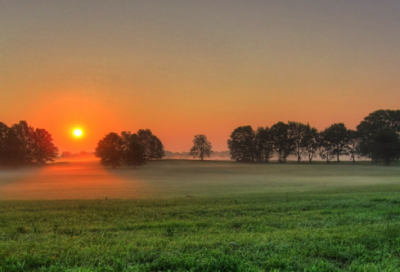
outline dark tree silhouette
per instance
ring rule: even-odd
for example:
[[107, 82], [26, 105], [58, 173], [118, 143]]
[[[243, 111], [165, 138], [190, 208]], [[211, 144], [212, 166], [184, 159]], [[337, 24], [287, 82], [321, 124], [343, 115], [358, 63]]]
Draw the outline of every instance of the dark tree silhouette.
[[6, 142], [6, 138], [9, 130], [8, 126], [1, 122], [0, 123], [0, 166], [3, 165], [5, 165], [6, 158], [6, 149], [7, 147]]
[[230, 137], [227, 141], [231, 156], [231, 158], [239, 162], [253, 162], [255, 158], [255, 133], [251, 126], [242, 126], [237, 128], [231, 133]]
[[374, 144], [374, 137], [380, 130], [384, 128], [388, 128], [393, 130], [398, 133], [400, 133], [400, 110], [378, 110], [371, 113], [366, 117], [360, 123], [357, 127], [357, 131], [359, 135], [360, 139], [359, 147], [360, 155], [365, 156], [372, 159], [372, 162], [376, 162], [377, 158], [374, 158], [373, 154], [377, 154], [373, 151], [376, 147]]
[[165, 153], [164, 146], [159, 138], [153, 135], [152, 137], [151, 144], [151, 154], [150, 159], [162, 159], [165, 155]]
[[272, 158], [273, 157], [274, 149], [274, 143], [271, 131], [268, 127], [264, 128], [263, 127], [259, 127], [256, 132], [255, 137], [255, 146], [256, 160], [260, 162], [266, 162], [268, 163], [271, 157]]
[[289, 125], [282, 122], [278, 122], [271, 127], [271, 131], [273, 136], [275, 149], [278, 155], [278, 160], [281, 164], [286, 162], [286, 158], [295, 150], [295, 147], [294, 138], [290, 136], [289, 129]]
[[23, 166], [25, 163], [25, 159], [23, 150], [21, 148], [22, 144], [14, 130], [1, 123], [0, 126], [0, 166], [15, 167]]
[[165, 155], [164, 147], [161, 141], [156, 136], [152, 134], [150, 130], [146, 129], [147, 130], [139, 130], [137, 134], [132, 134], [129, 132], [122, 132], [120, 136], [116, 133], [109, 133], [104, 139], [100, 140], [96, 149], [95, 155], [101, 158], [101, 164], [104, 166], [110, 166], [114, 168], [124, 165], [124, 166], [135, 167], [145, 165], [147, 160], [160, 159]]
[[163, 145], [159, 138], [152, 134], [151, 130], [149, 129], [141, 129], [137, 131], [138, 139], [144, 151], [145, 156], [146, 160], [160, 159], [165, 156], [164, 146]]
[[33, 145], [32, 156], [33, 162], [39, 163], [40, 164], [44, 164], [47, 162], [53, 162], [56, 157], [57, 159], [58, 152], [58, 148], [53, 144], [53, 140], [51, 134], [50, 134], [44, 129], [36, 129], [35, 131], [31, 133], [31, 136], [33, 140]]
[[336, 123], [325, 129], [324, 134], [324, 140], [330, 143], [333, 149], [332, 150], [332, 154], [336, 156], [337, 160], [337, 162], [340, 162], [340, 156], [343, 155], [349, 155], [348, 148], [349, 139], [349, 135], [346, 126], [342, 123]]
[[123, 154], [122, 161], [123, 165], [136, 168], [136, 167], [141, 166], [146, 164], [146, 160], [143, 146], [142, 146], [138, 136], [137, 134], [131, 134], [128, 132], [122, 132], [121, 138], [123, 139]]
[[34, 128], [28, 125], [26, 121], [20, 121], [19, 123], [12, 126], [13, 131], [14, 130], [15, 134], [18, 139], [20, 143], [20, 148], [24, 158], [24, 164], [32, 164], [34, 160], [33, 158], [34, 146], [35, 144], [32, 135], [34, 132]]
[[348, 146], [348, 151], [350, 155], [350, 160], [352, 160], [354, 164], [355, 162], [355, 158], [360, 155], [360, 146], [361, 138], [359, 137], [359, 133], [356, 131], [348, 129], [348, 141], [349, 139]]
[[97, 146], [95, 150], [95, 156], [100, 157], [101, 161], [100, 162], [102, 166], [115, 168], [122, 166], [123, 162], [124, 154], [124, 143], [121, 137], [117, 133], [113, 133], [113, 132], [106, 135], [103, 139], [99, 141]]
[[35, 129], [28, 125], [26, 121], [20, 121], [18, 124], [14, 124], [10, 129], [4, 124], [0, 122], [0, 164], [11, 166], [19, 166], [33, 164], [42, 164], [53, 161], [57, 156], [58, 149], [54, 146], [52, 136], [44, 129]]
[[387, 127], [379, 130], [375, 135], [373, 141], [373, 154], [374, 158], [378, 161], [383, 161], [385, 165], [389, 166], [391, 162], [399, 160], [400, 156], [400, 142], [398, 134], [392, 129]]
[[326, 159], [326, 162], [329, 163], [334, 157], [333, 150], [334, 148], [332, 142], [326, 136], [326, 135], [325, 131], [323, 131], [319, 133], [319, 154], [322, 159]]
[[313, 158], [315, 158], [319, 149], [319, 143], [320, 139], [319, 138], [319, 134], [317, 129], [312, 127], [308, 124], [305, 129], [305, 135], [304, 133], [302, 144], [304, 148], [309, 161], [309, 163], [311, 163]]
[[297, 160], [297, 163], [300, 163], [303, 155], [305, 155], [307, 151], [307, 146], [305, 142], [305, 138], [307, 131], [307, 125], [297, 122], [290, 122], [289, 120], [288, 125], [288, 131], [289, 137], [293, 139], [294, 147], [292, 154], [296, 156]]
[[211, 143], [208, 141], [206, 136], [204, 135], [195, 135], [193, 141], [193, 146], [190, 151], [189, 154], [194, 157], [194, 158], [199, 157], [202, 162], [205, 156], [210, 157], [211, 153], [213, 152]]

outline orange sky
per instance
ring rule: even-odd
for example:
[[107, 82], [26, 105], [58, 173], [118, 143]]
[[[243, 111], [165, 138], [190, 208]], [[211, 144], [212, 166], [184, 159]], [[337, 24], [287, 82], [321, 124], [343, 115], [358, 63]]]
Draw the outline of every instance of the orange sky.
[[[99, 139], [109, 132], [136, 131], [141, 128], [148, 128], [163, 141], [166, 151], [189, 151], [194, 134], [206, 134], [216, 150], [227, 150], [226, 141], [235, 127], [243, 125], [270, 126], [278, 121], [300, 121], [322, 129], [336, 122], [343, 122], [352, 129], [369, 113], [378, 109], [399, 109], [400, 102], [400, 50], [400, 5], [398, 1], [365, 1], [355, 4], [345, 0], [331, 1], [255, 1], [222, 0], [210, 1], [157, 0], [112, 2], [103, 0], [71, 1], [53, 1], [41, 0], [33, 2], [6, 0], [0, 2], [0, 120], [8, 125], [24, 120], [34, 127], [44, 128], [51, 133], [60, 151], [93, 151]], [[78, 140], [72, 137], [71, 130], [77, 126], [84, 128], [85, 136]]]

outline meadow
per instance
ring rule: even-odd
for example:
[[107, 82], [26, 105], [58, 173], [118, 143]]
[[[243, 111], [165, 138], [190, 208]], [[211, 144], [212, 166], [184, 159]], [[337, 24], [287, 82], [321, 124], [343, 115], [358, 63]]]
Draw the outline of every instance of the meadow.
[[366, 162], [350, 163], [278, 164], [241, 164], [219, 161], [157, 161], [137, 169], [103, 169], [95, 162], [61, 162], [38, 169], [2, 170], [0, 176], [0, 271], [376, 271], [400, 271], [400, 167], [373, 166]]

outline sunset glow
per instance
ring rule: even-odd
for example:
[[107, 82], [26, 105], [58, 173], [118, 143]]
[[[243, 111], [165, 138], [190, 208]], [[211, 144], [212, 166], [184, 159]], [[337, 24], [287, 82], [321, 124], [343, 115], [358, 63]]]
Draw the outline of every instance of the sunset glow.
[[74, 137], [79, 138], [83, 136], [83, 131], [81, 129], [77, 128], [78, 129], [74, 129], [73, 132]]
[[[110, 132], [135, 131], [148, 128], [163, 141], [166, 150], [176, 152], [189, 151], [195, 134], [206, 134], [215, 150], [226, 151], [228, 137], [235, 127], [245, 125], [270, 126], [279, 121], [294, 121], [306, 123], [322, 130], [334, 123], [343, 122], [349, 128], [354, 129], [366, 115], [378, 109], [397, 109], [400, 100], [398, 68], [400, 61], [400, 29], [397, 24], [400, 7], [396, 1], [367, 1], [368, 4], [345, 0], [329, 1], [221, 1], [124, 1], [116, 3], [103, 0], [91, 1], [57, 1], [40, 5], [25, 1], [1, 1], [0, 7], [1, 51], [0, 100], [4, 101], [0, 111], [1, 121], [9, 125], [25, 119], [32, 127], [45, 127], [51, 134], [60, 151], [79, 152], [83, 150], [93, 152], [99, 139]], [[85, 129], [80, 137], [73, 134], [71, 125], [90, 124], [90, 130]], [[71, 137], [85, 140], [72, 142]]]

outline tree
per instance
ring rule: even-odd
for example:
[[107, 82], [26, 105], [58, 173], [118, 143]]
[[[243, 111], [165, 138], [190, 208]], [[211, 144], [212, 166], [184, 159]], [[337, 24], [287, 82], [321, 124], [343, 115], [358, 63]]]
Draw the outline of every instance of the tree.
[[53, 140], [51, 134], [50, 134], [44, 129], [36, 129], [35, 131], [31, 133], [31, 136], [33, 140], [33, 143], [32, 154], [31, 154], [33, 162], [39, 163], [40, 164], [44, 164], [47, 162], [53, 162], [56, 157], [57, 159], [58, 152], [58, 148], [53, 144]]
[[357, 126], [357, 132], [359, 133], [360, 139], [359, 147], [360, 155], [362, 155], [372, 159], [372, 163], [378, 158], [374, 158], [373, 154], [376, 154], [373, 152], [374, 144], [374, 137], [381, 129], [386, 128], [392, 129], [394, 131], [399, 134], [400, 132], [400, 110], [378, 110], [371, 113]]
[[50, 161], [54, 161], [58, 154], [58, 149], [54, 146], [52, 136], [44, 129], [35, 129], [28, 125], [26, 121], [21, 121], [17, 124], [14, 124], [10, 129], [4, 124], [0, 122], [0, 165], [19, 166], [33, 164], [43, 164]]
[[165, 156], [165, 152], [164, 147], [160, 139], [153, 135], [152, 137], [151, 144], [151, 152], [150, 159], [161, 159]]
[[152, 134], [151, 130], [149, 129], [139, 129], [137, 133], [139, 142], [143, 148], [146, 160], [159, 159], [160, 159], [165, 156], [164, 146], [163, 145], [159, 138]]
[[319, 133], [319, 154], [322, 159], [326, 159], [327, 164], [328, 163], [334, 158], [333, 149], [334, 149], [333, 146], [332, 142], [326, 137], [326, 135], [325, 131], [323, 131]]
[[307, 147], [304, 141], [305, 141], [305, 137], [307, 132], [307, 125], [297, 122], [290, 122], [289, 120], [288, 125], [288, 133], [290, 138], [293, 139], [294, 148], [293, 149], [292, 154], [296, 156], [297, 158], [297, 163], [300, 163], [301, 161], [302, 156], [306, 154], [307, 148]]
[[253, 162], [255, 158], [255, 148], [254, 144], [255, 140], [255, 133], [251, 126], [242, 126], [237, 128], [231, 133], [230, 137], [227, 141], [231, 156], [231, 158], [239, 162]]
[[348, 149], [350, 156], [350, 160], [352, 160], [354, 164], [355, 162], [355, 158], [360, 152], [360, 144], [361, 140], [357, 131], [351, 130], [349, 128], [348, 133], [348, 141], [349, 139], [348, 145]]
[[0, 165], [5, 165], [6, 157], [6, 137], [8, 133], [9, 129], [8, 126], [1, 122], [0, 123]]
[[25, 154], [21, 147], [22, 143], [13, 129], [4, 130], [6, 129], [3, 126], [1, 135], [2, 139], [1, 140], [0, 161], [0, 165], [11, 167], [17, 167], [25, 165]]
[[274, 145], [272, 134], [269, 128], [268, 127], [262, 128], [264, 127], [259, 127], [256, 132], [255, 137], [255, 156], [257, 161], [262, 162], [266, 162], [268, 163], [271, 157], [272, 158], [273, 157], [274, 147], [273, 143]]
[[124, 154], [124, 143], [121, 137], [116, 133], [113, 132], [106, 135], [103, 139], [99, 141], [97, 146], [95, 150], [95, 156], [102, 158], [100, 164], [106, 167], [110, 166], [114, 168], [121, 166], [123, 164]]
[[199, 157], [202, 162], [204, 158], [204, 156], [210, 157], [211, 153], [213, 152], [211, 143], [208, 141], [206, 136], [204, 135], [195, 135], [193, 141], [193, 146], [190, 151], [189, 154], [194, 157], [194, 158]]
[[286, 163], [286, 159], [295, 149], [295, 145], [294, 138], [290, 136], [289, 129], [289, 125], [282, 122], [278, 122], [271, 127], [271, 131], [274, 142], [275, 149], [278, 155], [278, 161], [282, 163]]
[[137, 134], [131, 134], [128, 132], [122, 132], [121, 135], [121, 139], [123, 139], [123, 148], [122, 163], [123, 165], [136, 168], [137, 166], [141, 166], [146, 164], [146, 159], [143, 146], [142, 146], [138, 136]]
[[23, 155], [24, 164], [31, 164], [33, 163], [34, 141], [32, 135], [34, 132], [34, 128], [28, 125], [26, 121], [21, 121], [17, 124], [13, 125], [11, 129], [14, 130], [15, 135], [18, 139], [20, 143], [20, 148]]
[[310, 127], [310, 125], [307, 125], [303, 139], [303, 143], [302, 144], [305, 149], [305, 154], [306, 152], [309, 162], [310, 163], [311, 163], [313, 158], [317, 156], [317, 153], [319, 149], [319, 140], [320, 142], [318, 130], [315, 128]]
[[400, 142], [398, 134], [393, 129], [386, 127], [387, 128], [380, 129], [375, 135], [373, 139], [373, 154], [374, 158], [378, 161], [383, 161], [385, 165], [389, 166], [391, 162], [399, 160], [400, 156]]
[[339, 157], [342, 155], [349, 155], [348, 150], [348, 142], [349, 144], [348, 132], [346, 126], [342, 123], [337, 123], [332, 125], [324, 131], [324, 140], [330, 143], [333, 149], [332, 150], [332, 155], [336, 155], [337, 161], [337, 162], [341, 162], [340, 161]]
[[13, 166], [11, 167], [22, 166], [24, 163], [24, 157], [21, 148], [21, 143], [17, 137], [15, 131], [10, 128], [6, 125], [0, 121], [0, 166]]

